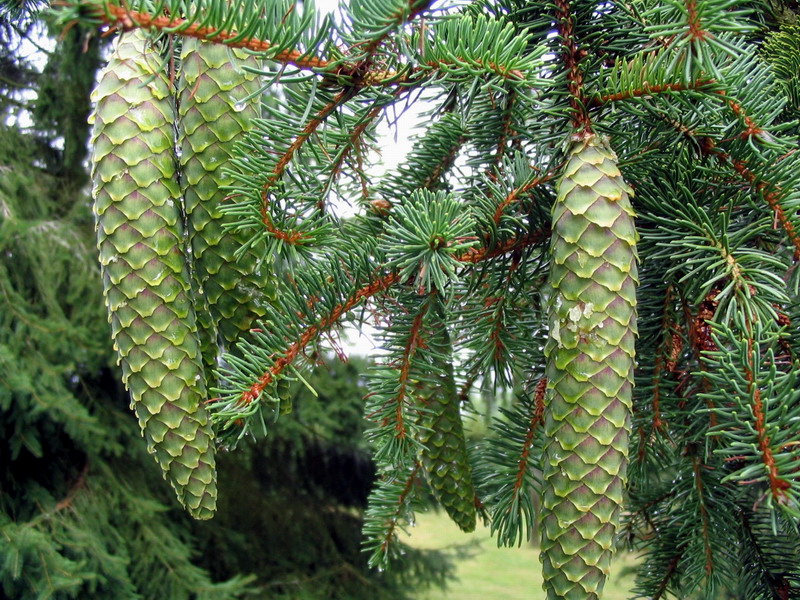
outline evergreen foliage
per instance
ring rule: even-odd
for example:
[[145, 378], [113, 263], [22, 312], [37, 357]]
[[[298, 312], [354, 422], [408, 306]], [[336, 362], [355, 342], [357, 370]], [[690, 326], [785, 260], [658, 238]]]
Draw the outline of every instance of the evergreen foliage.
[[[60, 19], [216, 42], [251, 51], [267, 64], [261, 82], [277, 91], [252, 129], [242, 135], [230, 171], [228, 229], [279, 256], [290, 272], [267, 319], [241, 340], [219, 369], [219, 395], [209, 406], [220, 438], [230, 443], [265, 430], [280, 414], [286, 383], [301, 379], [317, 344], [341, 322], [371, 319], [381, 327], [385, 350], [370, 377], [366, 412], [379, 478], [367, 512], [365, 547], [377, 565], [400, 555], [396, 531], [413, 521], [428, 439], [420, 430], [437, 429], [417, 391], [481, 380], [517, 389], [521, 400], [473, 455], [481, 505], [493, 520], [499, 543], [516, 543], [531, 526], [530, 493], [545, 498], [542, 545], [547, 598], [600, 599], [627, 476], [623, 538], [643, 555], [636, 593], [647, 598], [797, 597], [798, 593], [797, 413], [800, 160], [792, 93], [794, 29], [786, 26], [760, 49], [771, 16], [762, 4], [707, 0], [629, 2], [479, 0], [434, 8], [428, 0], [355, 0], [341, 7], [339, 20], [318, 16], [311, 2], [299, 7], [289, 0], [246, 0], [234, 6], [210, 0], [66, 0]], [[420, 96], [428, 102], [430, 123], [400, 169], [381, 178], [373, 175], [371, 146], [378, 123]], [[357, 217], [343, 221], [331, 206], [338, 199], [360, 207]], [[452, 354], [436, 337], [448, 329]], [[635, 374], [632, 346], [639, 311]], [[639, 240], [629, 221], [635, 211]]]

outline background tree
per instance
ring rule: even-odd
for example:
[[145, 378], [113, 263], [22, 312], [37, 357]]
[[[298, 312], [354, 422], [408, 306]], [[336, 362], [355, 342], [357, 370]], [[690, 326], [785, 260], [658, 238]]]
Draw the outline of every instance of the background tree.
[[[798, 178], [797, 127], [791, 107], [793, 30], [786, 25], [760, 55], [766, 22], [775, 22], [762, 6], [715, 0], [629, 3], [480, 1], [434, 11], [427, 1], [352, 1], [337, 24], [316, 17], [312, 5], [251, 0], [232, 8], [214, 2], [70, 1], [61, 18], [198, 38], [252, 50], [277, 68], [263, 72], [265, 84], [289, 83], [241, 141], [231, 172], [229, 229], [248, 234], [295, 268], [267, 322], [242, 340], [220, 369], [219, 398], [209, 406], [224, 444], [263, 430], [281, 410], [280, 387], [302, 376], [299, 367], [321, 335], [362, 308], [382, 326], [385, 355], [372, 373], [366, 408], [380, 480], [372, 496], [365, 531], [374, 564], [396, 555], [396, 530], [412, 518], [420, 476], [429, 479], [445, 507], [469, 530], [473, 507], [490, 515], [500, 543], [518, 543], [532, 513], [528, 493], [533, 487], [543, 495], [543, 562], [548, 598], [599, 598], [627, 483], [626, 539], [645, 554], [637, 588], [641, 596], [783, 598], [797, 595], [798, 445], [797, 338]], [[452, 373], [466, 386], [479, 379], [521, 388], [519, 405], [495, 426], [498, 436], [472, 457], [481, 474], [472, 508], [464, 500], [468, 457], [453, 418], [442, 418], [460, 397]], [[426, 127], [404, 166], [380, 179], [371, 175], [369, 146], [378, 121], [420, 95], [430, 102]], [[357, 219], [341, 221], [327, 203], [338, 196], [363, 208]], [[639, 313], [636, 391], [632, 396], [636, 297]], [[631, 227], [635, 210], [640, 239]]]

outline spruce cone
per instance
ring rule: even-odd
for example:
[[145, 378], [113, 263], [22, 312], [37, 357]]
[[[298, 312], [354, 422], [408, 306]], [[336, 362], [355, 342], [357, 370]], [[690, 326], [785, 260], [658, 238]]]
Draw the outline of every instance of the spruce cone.
[[266, 302], [274, 299], [276, 288], [270, 262], [263, 261], [265, 246], [251, 246], [237, 259], [233, 254], [249, 240], [247, 235], [225, 232], [222, 224], [231, 218], [222, 215], [220, 208], [227, 192], [222, 189], [231, 182], [223, 171], [231, 166], [234, 142], [252, 126], [252, 122], [258, 115], [259, 98], [246, 99], [259, 90], [257, 75], [244, 71], [241, 66], [258, 67], [257, 59], [223, 45], [186, 39], [183, 44], [179, 102], [182, 179], [190, 245], [193, 253], [194, 282], [204, 305], [197, 310], [203, 337], [203, 353], [206, 364], [212, 368], [216, 365], [217, 331], [228, 344], [234, 342], [242, 332], [249, 330], [255, 320], [267, 314]]
[[548, 389], [546, 395], [543, 511], [541, 556], [548, 599], [599, 600], [611, 560], [625, 488], [636, 331], [637, 239], [630, 200], [632, 193], [617, 167], [617, 159], [606, 143], [593, 136], [575, 144], [561, 179], [552, 218], [549, 327], [551, 332], [546, 346]]
[[437, 340], [442, 346], [435, 350], [448, 358], [443, 366], [445, 373], [436, 386], [423, 399], [424, 410], [421, 414], [419, 440], [424, 446], [420, 458], [423, 469], [434, 496], [451, 518], [465, 532], [474, 531], [476, 524], [475, 496], [471, 468], [468, 459], [458, 397], [451, 360], [452, 349], [450, 337], [442, 324]]
[[92, 142], [92, 175], [101, 269], [112, 332], [127, 389], [148, 446], [177, 493], [178, 498], [195, 518], [206, 519], [212, 517], [216, 502], [216, 481], [213, 434], [204, 406], [205, 388], [186, 262], [174, 150], [174, 108], [167, 79], [157, 69], [162, 61], [138, 31], [122, 34], [92, 96], [96, 104]]

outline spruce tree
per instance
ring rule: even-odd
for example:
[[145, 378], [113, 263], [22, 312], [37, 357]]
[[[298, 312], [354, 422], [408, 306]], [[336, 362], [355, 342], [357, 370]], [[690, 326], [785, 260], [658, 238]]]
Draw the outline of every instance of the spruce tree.
[[[429, 0], [351, 0], [335, 19], [288, 0], [248, 0], [230, 5], [210, 0], [67, 0], [59, 18], [148, 34], [161, 49], [191, 37], [251, 53], [261, 61], [260, 84], [274, 92], [251, 127], [240, 134], [227, 174], [224, 228], [240, 239], [285, 270], [273, 308], [220, 359], [214, 398], [207, 403], [219, 442], [225, 445], [280, 427], [282, 392], [314, 360], [314, 348], [343, 322], [379, 324], [383, 351], [368, 375], [370, 391], [364, 406], [379, 477], [368, 508], [364, 545], [376, 566], [402, 554], [397, 537], [424, 499], [418, 482], [427, 478], [437, 499], [465, 530], [472, 527], [472, 505], [489, 520], [500, 544], [518, 544], [531, 527], [531, 494], [541, 495], [541, 549], [547, 599], [600, 599], [614, 546], [625, 543], [642, 553], [635, 593], [645, 598], [789, 598], [800, 594], [798, 549], [800, 420], [797, 350], [800, 171], [796, 95], [796, 28], [761, 4], [708, 0], [620, 2], [481, 0], [433, 6]], [[452, 409], [477, 381], [515, 390], [519, 401], [494, 425], [494, 436], [468, 454]], [[403, 165], [381, 177], [373, 171], [376, 128], [419, 99], [425, 100], [425, 123]], [[347, 201], [360, 209], [354, 219], [339, 218], [335, 204]]]

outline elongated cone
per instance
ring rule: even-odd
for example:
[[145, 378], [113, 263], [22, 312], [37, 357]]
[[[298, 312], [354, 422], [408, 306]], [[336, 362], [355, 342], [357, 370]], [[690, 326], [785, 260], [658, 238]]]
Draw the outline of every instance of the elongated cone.
[[476, 524], [475, 494], [471, 469], [468, 459], [459, 402], [452, 365], [452, 345], [446, 328], [442, 326], [435, 340], [429, 340], [429, 345], [442, 355], [443, 374], [434, 388], [423, 394], [423, 408], [419, 440], [425, 446], [420, 455], [422, 467], [434, 496], [455, 523], [466, 532], [474, 531]]
[[636, 331], [637, 239], [630, 200], [632, 191], [621, 176], [615, 155], [605, 142], [591, 135], [574, 145], [558, 186], [552, 217], [551, 266], [549, 281], [549, 337], [546, 347], [548, 387], [546, 396], [542, 546], [543, 572], [548, 599], [599, 600], [611, 560], [625, 488]]
[[123, 377], [148, 446], [185, 507], [195, 518], [204, 519], [212, 517], [216, 502], [216, 481], [213, 433], [203, 405], [205, 387], [183, 241], [182, 221], [174, 151], [174, 110], [168, 82], [158, 68], [162, 62], [139, 32], [122, 34], [92, 96], [96, 104], [92, 137], [93, 191], [104, 292], [115, 345], [123, 371]]
[[226, 232], [222, 225], [231, 218], [223, 215], [220, 209], [226, 197], [223, 187], [231, 183], [225, 169], [231, 167], [234, 141], [240, 140], [258, 115], [259, 99], [251, 96], [259, 90], [257, 75], [243, 70], [243, 66], [258, 67], [255, 57], [223, 45], [186, 38], [183, 44], [179, 102], [182, 179], [190, 245], [192, 249], [195, 285], [204, 301], [204, 311], [198, 310], [198, 317], [203, 333], [203, 352], [206, 364], [212, 366], [216, 364], [217, 330], [226, 342], [234, 342], [242, 332], [251, 329], [255, 320], [267, 314], [266, 302], [275, 298], [276, 286], [270, 262], [264, 260], [264, 246], [249, 246], [238, 259], [234, 254], [249, 240], [247, 235]]

